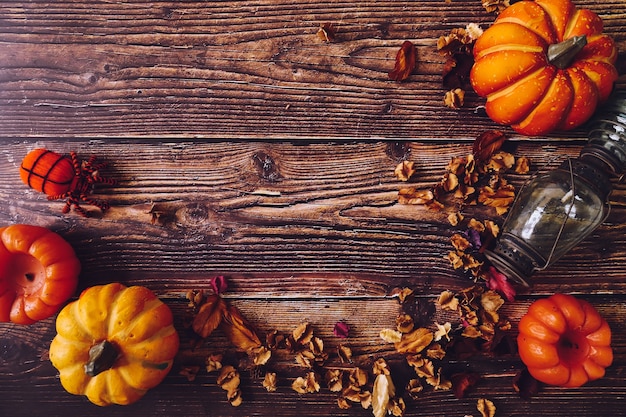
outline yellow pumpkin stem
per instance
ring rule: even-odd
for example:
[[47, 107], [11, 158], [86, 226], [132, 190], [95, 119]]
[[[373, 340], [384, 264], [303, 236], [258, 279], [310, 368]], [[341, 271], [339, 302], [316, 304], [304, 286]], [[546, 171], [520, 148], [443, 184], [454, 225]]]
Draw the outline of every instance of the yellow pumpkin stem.
[[90, 348], [89, 353], [89, 361], [84, 366], [85, 373], [90, 376], [93, 377], [106, 370], [111, 369], [119, 354], [117, 347], [112, 343], [106, 340], [101, 341]]
[[553, 65], [560, 69], [564, 69], [568, 68], [575, 57], [587, 44], [587, 39], [585, 34], [580, 36], [575, 36], [559, 43], [550, 45], [548, 48], [547, 55], [548, 61]]

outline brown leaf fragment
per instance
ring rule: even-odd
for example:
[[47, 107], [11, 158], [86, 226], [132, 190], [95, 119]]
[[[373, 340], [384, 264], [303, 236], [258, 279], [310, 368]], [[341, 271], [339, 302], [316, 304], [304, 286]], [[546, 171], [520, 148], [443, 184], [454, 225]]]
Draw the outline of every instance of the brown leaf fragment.
[[439, 368], [437, 372], [434, 376], [426, 378], [426, 382], [432, 386], [433, 386], [435, 390], [450, 390], [452, 387], [452, 383], [448, 380], [443, 377], [442, 372], [442, 368]]
[[496, 408], [493, 402], [489, 400], [484, 398], [481, 398], [477, 400], [477, 409], [481, 414], [482, 417], [494, 417], [496, 412]]
[[373, 374], [376, 375], [384, 374], [385, 375], [390, 375], [390, 372], [389, 367], [387, 363], [384, 359], [385, 358], [379, 358], [374, 362], [373, 367]]
[[464, 398], [469, 391], [481, 380], [481, 376], [479, 374], [468, 372], [459, 373], [452, 375], [450, 379], [451, 381], [455, 397], [458, 399]]
[[294, 341], [298, 344], [302, 345], [306, 345], [312, 340], [313, 336], [313, 329], [308, 322], [304, 322], [297, 326], [292, 332], [292, 336]]
[[446, 354], [446, 352], [443, 348], [439, 343], [434, 343], [426, 350], [426, 354], [429, 358], [434, 359], [440, 360], [444, 358]]
[[296, 353], [295, 358], [296, 363], [301, 366], [307, 368], [312, 368], [315, 361], [315, 354], [309, 350], [307, 349]]
[[234, 346], [243, 351], [249, 351], [262, 346], [261, 342], [250, 323], [243, 317], [238, 309], [232, 305], [228, 305], [224, 313], [224, 318], [221, 324], [221, 328], [224, 332], [229, 340]]
[[332, 23], [324, 23], [320, 25], [318, 30], [317, 35], [322, 41], [330, 43], [335, 41], [336, 33], [336, 26]]
[[353, 406], [347, 401], [347, 399], [343, 397], [338, 397], [337, 400], [337, 404], [340, 409], [345, 410], [349, 409]]
[[435, 376], [434, 365], [432, 361], [417, 355], [408, 355], [406, 358], [408, 364], [413, 368], [419, 378], [434, 378]]
[[462, 108], [464, 104], [465, 92], [463, 89], [457, 87], [446, 92], [444, 96], [444, 105], [449, 108], [454, 109], [458, 109]]
[[406, 410], [406, 406], [405, 402], [402, 398], [394, 397], [393, 399], [392, 397], [388, 406], [388, 414], [390, 414], [396, 417], [402, 417], [404, 414]]
[[514, 170], [516, 174], [528, 174], [530, 170], [530, 159], [526, 157], [518, 157], [516, 161], [516, 162]]
[[488, 161], [503, 145], [507, 138], [505, 134], [498, 130], [489, 130], [482, 133], [474, 140], [472, 154], [478, 162]]
[[380, 331], [379, 335], [385, 342], [392, 343], [399, 343], [402, 339], [402, 334], [400, 331], [393, 329], [384, 329]]
[[398, 192], [398, 201], [400, 204], [411, 205], [425, 205], [429, 204], [433, 202], [435, 197], [432, 190], [418, 190], [412, 187], [407, 188], [401, 188]]
[[390, 79], [399, 82], [408, 79], [415, 69], [417, 57], [417, 52], [413, 43], [409, 41], [404, 41], [400, 49], [396, 55], [396, 59], [394, 68], [388, 75]]
[[285, 340], [285, 339], [284, 335], [280, 334], [279, 334], [277, 330], [272, 330], [266, 334], [266, 345], [271, 349], [276, 349], [280, 348], [283, 344]]
[[396, 327], [399, 332], [403, 333], [407, 333], [411, 332], [414, 328], [414, 322], [412, 317], [408, 314], [400, 314], [396, 319]]
[[445, 290], [441, 293], [438, 298], [436, 302], [443, 310], [458, 311], [459, 301], [453, 292]]
[[369, 379], [367, 371], [364, 370], [358, 367], [351, 370], [348, 376], [348, 380], [349, 380], [351, 385], [358, 387], [362, 387], [366, 385]]
[[210, 295], [200, 307], [193, 320], [192, 327], [195, 333], [204, 338], [208, 337], [220, 324], [222, 322], [223, 316], [226, 310], [226, 305], [221, 297], [214, 295]]
[[319, 392], [320, 389], [319, 376], [316, 372], [308, 372], [304, 377], [300, 377], [296, 378], [292, 384], [292, 389], [297, 392], [301, 394]]
[[266, 365], [271, 357], [272, 353], [269, 349], [264, 346], [259, 346], [261, 347], [253, 348], [249, 351], [252, 357], [253, 362], [255, 366], [259, 366]]
[[406, 161], [406, 160], [399, 163], [396, 167], [394, 173], [398, 179], [398, 180], [407, 182], [413, 175], [416, 171], [414, 167], [414, 161]]
[[468, 239], [461, 235], [461, 234], [456, 233], [451, 236], [451, 242], [453, 247], [458, 251], [464, 251], [468, 249], [471, 245]]
[[186, 377], [189, 382], [190, 382], [194, 381], [201, 367], [197, 366], [185, 366], [179, 371], [179, 375]]
[[277, 389], [277, 374], [273, 372], [267, 372], [262, 383], [262, 386], [269, 392], [275, 392]]
[[463, 219], [464, 218], [462, 214], [458, 212], [453, 212], [448, 215], [448, 219], [449, 223], [453, 226], [457, 226]]

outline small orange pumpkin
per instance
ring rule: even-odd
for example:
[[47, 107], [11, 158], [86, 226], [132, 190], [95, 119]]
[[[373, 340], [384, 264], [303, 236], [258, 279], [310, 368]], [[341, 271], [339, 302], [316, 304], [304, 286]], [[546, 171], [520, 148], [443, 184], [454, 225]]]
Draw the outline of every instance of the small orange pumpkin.
[[60, 310], [62, 306], [75, 292], [81, 266], [71, 245], [59, 235], [43, 227], [23, 224], [16, 224], [6, 227], [0, 228], [0, 322], [12, 322], [20, 324], [29, 324], [48, 318]]
[[617, 49], [613, 40], [603, 33], [603, 24], [598, 15], [587, 9], [578, 8], [569, 0], [527, 0], [518, 2], [505, 9], [475, 43], [473, 51], [475, 61], [470, 74], [470, 81], [477, 94], [486, 98], [486, 111], [490, 118], [500, 124], [509, 125], [519, 133], [526, 135], [544, 135], [556, 130], [570, 130], [579, 126], [590, 118], [598, 105], [609, 97], [618, 74], [614, 65], [617, 58]]
[[49, 352], [51, 363], [59, 370], [61, 383], [68, 392], [77, 395], [85, 395], [93, 403], [102, 406], [113, 404], [126, 405], [139, 400], [147, 391], [160, 383], [170, 370], [179, 347], [179, 337], [173, 325], [173, 317], [170, 309], [147, 288], [140, 286], [127, 287], [117, 282], [107, 285], [91, 287], [82, 292], [78, 300], [66, 305], [58, 315], [56, 323], [57, 334], [52, 341]]
[[534, 378], [548, 384], [569, 387], [577, 387], [604, 376], [606, 367], [612, 364], [613, 356], [611, 345], [611, 331], [607, 323], [589, 302], [565, 294], [555, 294], [553, 296], [535, 301], [529, 308], [528, 312], [521, 318], [519, 325], [519, 334], [517, 339], [520, 357]]

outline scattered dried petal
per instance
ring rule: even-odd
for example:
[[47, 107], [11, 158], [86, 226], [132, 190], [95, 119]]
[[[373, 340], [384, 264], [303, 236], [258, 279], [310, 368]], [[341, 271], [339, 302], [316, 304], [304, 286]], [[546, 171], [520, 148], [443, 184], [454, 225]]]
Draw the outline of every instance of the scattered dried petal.
[[404, 333], [408, 333], [412, 331], [414, 327], [414, 322], [412, 317], [408, 314], [400, 314], [396, 319], [396, 327], [399, 332]]
[[406, 161], [406, 160], [399, 163], [396, 167], [394, 173], [398, 179], [398, 180], [403, 181], [408, 181], [416, 171], [414, 167], [414, 161]]
[[455, 397], [458, 399], [464, 398], [468, 391], [472, 388], [481, 380], [481, 375], [474, 373], [463, 372], [465, 373], [458, 373], [451, 376], [451, 380]]
[[389, 403], [391, 398], [395, 396], [395, 387], [390, 375], [378, 374], [374, 382], [371, 401], [372, 405], [372, 410], [375, 417], [384, 417], [387, 413]]
[[423, 391], [423, 386], [420, 381], [419, 379], [411, 379], [407, 384], [405, 390], [409, 395], [412, 399], [416, 400], [419, 396], [418, 394]]
[[463, 107], [464, 103], [465, 91], [457, 87], [446, 92], [444, 96], [444, 105], [449, 108], [454, 109], [459, 109]]
[[300, 324], [297, 328], [293, 330], [292, 335], [293, 339], [299, 344], [304, 345], [308, 344], [311, 340], [313, 336], [313, 330], [309, 323], [305, 322]]
[[447, 341], [450, 341], [450, 337], [449, 334], [451, 330], [451, 324], [450, 322], [446, 322], [446, 323], [442, 325], [438, 323], [435, 323], [437, 327], [437, 331], [434, 334], [434, 341], [439, 341], [443, 338], [445, 337]]
[[268, 392], [275, 392], [277, 389], [277, 374], [273, 372], [267, 372], [265, 375], [262, 385]]
[[398, 195], [398, 201], [400, 204], [413, 205], [424, 205], [432, 203], [434, 200], [434, 193], [430, 190], [419, 190], [412, 188], [403, 188], [399, 190]]
[[514, 170], [516, 174], [528, 174], [530, 170], [530, 162], [529, 158], [525, 157], [518, 157], [516, 161], [515, 167]]
[[328, 369], [325, 375], [325, 381], [328, 387], [331, 392], [340, 392], [343, 388], [343, 372], [338, 369]]
[[399, 82], [408, 79], [416, 67], [416, 56], [417, 54], [416, 49], [413, 43], [405, 40], [400, 49], [396, 55], [396, 59], [394, 68], [388, 75], [390, 79]]
[[337, 353], [342, 363], [351, 363], [352, 361], [352, 351], [349, 347], [342, 344], [339, 344], [337, 348]]
[[368, 372], [360, 368], [356, 367], [351, 370], [348, 376], [348, 378], [352, 386], [353, 385], [359, 387], [365, 386], [368, 381]]
[[228, 286], [226, 278], [223, 276], [217, 276], [210, 279], [210, 286], [214, 293], [215, 294], [219, 295], [223, 293], [227, 290]]
[[495, 416], [496, 408], [493, 402], [489, 400], [484, 398], [481, 398], [477, 400], [477, 410], [481, 413], [482, 417], [493, 417]]
[[443, 291], [440, 295], [436, 302], [443, 310], [447, 310], [456, 311], [458, 310], [459, 303], [458, 299], [453, 292], [449, 291]]
[[510, 6], [510, 0], [482, 0], [483, 7], [486, 11], [490, 13], [494, 13], [498, 14], [508, 7]]
[[333, 333], [336, 337], [343, 338], [347, 338], [349, 334], [350, 328], [350, 326], [344, 322], [340, 321], [335, 324], [333, 331]]
[[514, 286], [510, 283], [505, 275], [501, 273], [494, 267], [490, 266], [487, 272], [486, 284], [489, 289], [496, 291], [500, 294], [505, 297], [507, 301], [511, 302], [515, 300], [516, 292]]
[[327, 42], [334, 42], [335, 40], [336, 32], [336, 28], [334, 24], [332, 23], [323, 23], [318, 30], [317, 35], [322, 41]]
[[401, 341], [402, 339], [402, 333], [399, 331], [392, 329], [384, 329], [380, 331], [380, 336], [385, 342], [392, 343], [397, 343]]
[[403, 334], [400, 342], [395, 343], [396, 350], [400, 353], [418, 353], [425, 349], [433, 340], [433, 332], [425, 328], [419, 328], [409, 333]]
[[214, 372], [219, 370], [222, 369], [222, 365], [223, 355], [221, 354], [210, 354], [206, 359], [206, 369], [208, 373]]
[[259, 346], [261, 347], [254, 348], [250, 351], [252, 356], [254, 365], [259, 366], [266, 365], [271, 357], [272, 353], [270, 350], [263, 346]]
[[388, 414], [390, 414], [396, 417], [402, 417], [404, 414], [406, 409], [406, 405], [403, 399], [401, 398], [391, 398], [389, 403], [388, 406]]
[[433, 359], [437, 359], [440, 360], [444, 358], [446, 354], [446, 352], [439, 343], [434, 343], [426, 350], [426, 354], [429, 358]]
[[219, 375], [218, 374], [217, 383], [223, 390], [227, 391], [227, 398], [231, 405], [236, 406], [240, 405], [242, 401], [241, 392], [239, 388], [240, 382], [240, 376], [238, 371], [231, 365], [227, 365], [222, 368]]
[[384, 359], [385, 358], [379, 358], [374, 362], [373, 366], [373, 370], [374, 375], [378, 375], [381, 374], [390, 375], [390, 372], [389, 367], [387, 363]]

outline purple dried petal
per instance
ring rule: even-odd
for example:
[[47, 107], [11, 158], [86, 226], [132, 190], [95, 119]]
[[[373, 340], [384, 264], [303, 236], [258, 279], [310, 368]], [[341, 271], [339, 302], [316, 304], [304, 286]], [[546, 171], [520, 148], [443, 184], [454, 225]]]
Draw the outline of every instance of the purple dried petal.
[[481, 248], [482, 244], [480, 233], [478, 230], [474, 229], [469, 229], [468, 232], [468, 239], [473, 246], [477, 250]]
[[223, 293], [227, 290], [228, 286], [226, 278], [223, 276], [215, 276], [217, 277], [213, 277], [210, 281], [210, 285], [214, 293], [219, 295]]
[[333, 333], [336, 337], [343, 338], [347, 338], [349, 333], [350, 329], [349, 325], [344, 322], [340, 321], [335, 324], [334, 328]]

